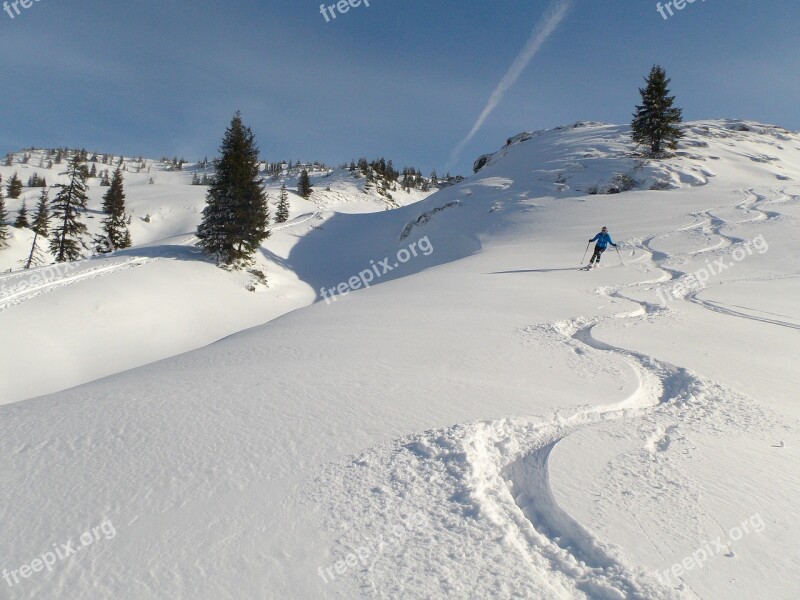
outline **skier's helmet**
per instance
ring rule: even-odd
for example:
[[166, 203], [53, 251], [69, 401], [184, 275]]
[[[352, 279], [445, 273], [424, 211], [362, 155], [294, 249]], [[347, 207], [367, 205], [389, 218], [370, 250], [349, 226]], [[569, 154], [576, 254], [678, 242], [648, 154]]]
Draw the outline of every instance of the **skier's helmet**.
[[601, 231], [603, 232], [607, 232], [607, 227], [605, 226], [603, 226]]

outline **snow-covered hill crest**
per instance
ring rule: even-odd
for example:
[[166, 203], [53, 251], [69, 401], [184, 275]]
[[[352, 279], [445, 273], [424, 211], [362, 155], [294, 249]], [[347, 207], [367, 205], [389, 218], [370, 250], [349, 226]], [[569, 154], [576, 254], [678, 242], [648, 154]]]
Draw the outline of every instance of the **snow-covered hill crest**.
[[534, 132], [524, 132], [508, 139], [502, 149], [495, 153], [481, 156], [475, 162], [474, 169], [476, 173], [502, 159], [514, 160], [514, 156], [537, 157], [535, 170], [544, 186], [549, 185], [552, 192], [563, 195], [572, 193], [611, 194], [632, 190], [662, 190], [704, 185], [715, 175], [715, 163], [726, 158], [742, 157], [764, 165], [765, 174], [779, 181], [791, 178], [782, 170], [781, 151], [800, 148], [800, 135], [780, 127], [764, 125], [749, 121], [720, 120], [687, 123], [683, 129], [684, 137], [671, 157], [661, 160], [644, 159], [630, 139], [630, 127], [591, 122], [578, 122], [569, 126]]

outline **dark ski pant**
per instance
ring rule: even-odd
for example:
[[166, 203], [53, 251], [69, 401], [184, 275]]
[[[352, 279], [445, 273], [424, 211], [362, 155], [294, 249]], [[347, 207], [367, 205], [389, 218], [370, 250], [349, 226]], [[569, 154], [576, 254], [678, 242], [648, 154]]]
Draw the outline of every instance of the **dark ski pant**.
[[591, 258], [589, 264], [591, 265], [596, 262], [598, 265], [600, 261], [602, 254], [606, 249], [606, 247], [600, 247], [599, 245], [595, 245], [594, 253]]

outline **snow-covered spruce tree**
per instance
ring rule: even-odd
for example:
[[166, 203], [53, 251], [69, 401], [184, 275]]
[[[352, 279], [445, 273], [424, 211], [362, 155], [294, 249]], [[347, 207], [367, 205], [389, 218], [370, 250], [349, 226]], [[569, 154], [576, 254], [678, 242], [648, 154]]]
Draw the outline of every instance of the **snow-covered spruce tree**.
[[7, 246], [9, 234], [8, 227], [6, 223], [8, 216], [5, 203], [5, 198], [2, 189], [2, 177], [0, 177], [0, 248]]
[[52, 216], [55, 221], [54, 234], [50, 242], [50, 250], [57, 262], [73, 261], [81, 258], [81, 248], [87, 248], [81, 237], [87, 233], [87, 228], [80, 220], [82, 211], [86, 210], [87, 195], [86, 195], [88, 171], [79, 154], [75, 153], [69, 160], [68, 168], [65, 174], [69, 176], [69, 183], [55, 185], [61, 189], [52, 202]]
[[14, 223], [14, 227], [19, 228], [24, 228], [29, 226], [29, 222], [27, 217], [28, 213], [26, 203], [24, 199], [18, 213], [16, 219]]
[[202, 221], [197, 230], [197, 236], [200, 240], [199, 245], [220, 264], [238, 268], [251, 262], [253, 255], [263, 240], [269, 237], [269, 211], [258, 170], [259, 162], [259, 152], [253, 132], [243, 124], [240, 113], [236, 112], [225, 134], [220, 149], [221, 157], [215, 161], [215, 173], [210, 182]]
[[48, 206], [48, 189], [43, 189], [37, 204], [35, 216], [31, 226], [34, 236], [29, 256], [24, 266], [25, 269], [42, 264], [45, 261], [42, 253], [38, 246], [38, 240], [40, 237], [46, 239], [49, 234], [49, 222], [50, 218]]
[[683, 135], [681, 130], [678, 126], [682, 121], [682, 109], [674, 107], [675, 96], [670, 96], [668, 86], [671, 81], [662, 67], [654, 64], [646, 81], [646, 87], [639, 90], [642, 98], [642, 104], [638, 106], [632, 122], [632, 140], [639, 145], [647, 147], [650, 155], [654, 157], [661, 156], [665, 150], [677, 148], [677, 142]]
[[310, 180], [307, 169], [303, 169], [300, 174], [298, 182], [298, 192], [301, 197], [305, 198], [309, 198], [312, 192]]
[[284, 183], [280, 191], [278, 206], [277, 204], [275, 223], [283, 223], [287, 221], [289, 217], [289, 200], [288, 191]]
[[97, 253], [106, 253], [121, 249], [131, 247], [131, 239], [129, 230], [127, 226], [127, 216], [125, 212], [125, 197], [122, 173], [118, 167], [113, 173], [109, 189], [104, 193], [102, 209], [106, 216], [101, 223], [101, 234], [95, 238], [95, 245]]
[[21, 181], [16, 172], [15, 172], [9, 180], [7, 185], [7, 189], [8, 197], [12, 199], [18, 199], [22, 191], [23, 187], [22, 181]]

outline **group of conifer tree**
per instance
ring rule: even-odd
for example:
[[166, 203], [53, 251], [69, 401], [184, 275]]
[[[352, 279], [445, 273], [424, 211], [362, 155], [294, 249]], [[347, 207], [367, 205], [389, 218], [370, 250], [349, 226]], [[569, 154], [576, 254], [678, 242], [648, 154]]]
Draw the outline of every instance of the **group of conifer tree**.
[[[75, 152], [69, 159], [66, 173], [67, 182], [53, 185], [58, 191], [53, 199], [49, 200], [49, 189], [43, 185], [36, 185], [42, 188], [33, 219], [29, 221], [27, 204], [24, 200], [13, 225], [19, 228], [30, 228], [34, 234], [30, 251], [23, 263], [24, 269], [46, 263], [46, 256], [39, 244], [47, 243], [49, 252], [57, 263], [78, 260], [84, 257], [84, 251], [89, 249], [86, 239], [88, 231], [82, 219], [87, 207], [87, 180], [90, 176], [90, 170], [86, 167], [84, 154]], [[122, 172], [118, 166], [113, 174], [108, 191], [103, 195], [103, 209], [104, 217], [101, 222], [101, 232], [93, 239], [93, 250], [98, 253], [106, 253], [131, 246], [131, 238], [128, 228], [129, 220], [125, 211], [125, 197]], [[0, 187], [0, 246], [8, 245], [9, 231], [6, 222], [8, 216], [1, 184]], [[15, 174], [9, 181], [7, 188], [10, 198], [18, 198], [21, 192], [21, 182]], [[45, 181], [37, 179], [36, 183]]]

